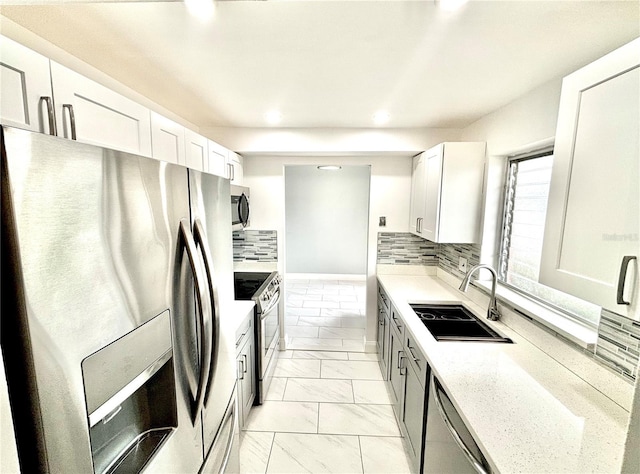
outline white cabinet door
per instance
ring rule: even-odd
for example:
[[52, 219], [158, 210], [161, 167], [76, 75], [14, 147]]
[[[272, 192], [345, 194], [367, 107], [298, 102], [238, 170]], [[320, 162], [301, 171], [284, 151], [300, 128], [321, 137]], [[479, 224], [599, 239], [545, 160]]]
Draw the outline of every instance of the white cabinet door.
[[420, 236], [422, 236], [420, 228], [424, 218], [425, 204], [425, 153], [413, 157], [412, 172], [411, 199], [410, 204], [410, 232]]
[[[624, 316], [639, 318], [638, 259], [640, 255], [640, 182], [640, 38], [566, 77], [563, 82], [557, 128], [553, 167], [541, 263], [540, 282], [607, 308]], [[619, 304], [618, 299], [619, 288], [621, 300], [632, 304]], [[634, 257], [629, 261], [627, 269], [625, 257]]]
[[220, 145], [208, 139], [208, 158], [206, 172], [225, 178], [230, 178], [227, 162], [228, 150]]
[[185, 153], [185, 130], [183, 126], [172, 121], [163, 116], [151, 111], [151, 118], [152, 157], [161, 161], [184, 165], [186, 164]]
[[420, 226], [421, 235], [425, 238], [434, 242], [439, 242], [439, 234], [440, 204], [443, 168], [443, 145], [439, 145], [425, 153], [424, 185], [425, 191], [425, 207], [423, 219]]
[[194, 132], [189, 129], [185, 129], [185, 152], [186, 166], [190, 168], [202, 171], [206, 170], [205, 165], [208, 158], [208, 142], [207, 138]]
[[46, 133], [55, 135], [55, 119], [51, 86], [49, 59], [3, 36], [0, 36], [0, 118], [2, 124], [21, 128], [37, 132]]
[[411, 211], [410, 232], [437, 243], [475, 243], [479, 241], [482, 206], [482, 195], [485, 149], [485, 142], [447, 142], [436, 146], [414, 158], [412, 178]]
[[242, 156], [232, 151], [229, 151], [228, 156], [228, 160], [230, 175], [231, 184], [239, 186], [243, 184], [243, 160]]
[[58, 126], [58, 135], [67, 138], [83, 142], [147, 156], [152, 156], [151, 141], [150, 112], [147, 108], [79, 74], [51, 61], [51, 73]]

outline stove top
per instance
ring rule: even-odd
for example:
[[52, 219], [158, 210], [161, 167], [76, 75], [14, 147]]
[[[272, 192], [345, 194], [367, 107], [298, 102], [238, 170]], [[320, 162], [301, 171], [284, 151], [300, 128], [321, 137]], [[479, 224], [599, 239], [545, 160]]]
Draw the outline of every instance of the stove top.
[[268, 280], [272, 273], [268, 272], [234, 272], [234, 295], [236, 300], [251, 300], [256, 294], [262, 285]]

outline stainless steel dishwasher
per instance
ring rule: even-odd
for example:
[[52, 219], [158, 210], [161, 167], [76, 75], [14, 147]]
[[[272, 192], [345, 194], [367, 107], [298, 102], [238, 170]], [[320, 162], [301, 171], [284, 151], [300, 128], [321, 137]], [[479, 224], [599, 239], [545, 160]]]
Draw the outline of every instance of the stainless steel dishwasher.
[[491, 467], [468, 429], [456, 410], [441, 384], [432, 371], [429, 393], [424, 460], [424, 473], [472, 474], [476, 473], [487, 474], [493, 473]]

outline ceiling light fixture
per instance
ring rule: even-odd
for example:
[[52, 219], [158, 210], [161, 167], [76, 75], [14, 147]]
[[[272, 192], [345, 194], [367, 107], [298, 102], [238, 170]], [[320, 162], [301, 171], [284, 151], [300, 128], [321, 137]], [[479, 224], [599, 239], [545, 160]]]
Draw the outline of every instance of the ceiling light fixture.
[[439, 8], [445, 11], [452, 12], [456, 11], [466, 4], [469, 0], [439, 0]]
[[383, 125], [387, 123], [389, 121], [390, 117], [388, 112], [384, 111], [379, 111], [374, 114], [373, 119], [375, 124], [378, 125]]
[[213, 0], [184, 0], [185, 5], [189, 13], [196, 18], [201, 21], [206, 21], [213, 17], [214, 11], [214, 4]]
[[276, 125], [280, 123], [282, 119], [282, 115], [280, 112], [273, 110], [275, 111], [270, 111], [264, 114], [264, 117], [267, 123], [271, 125]]
[[317, 169], [321, 170], [332, 171], [336, 171], [341, 169], [341, 166], [333, 165], [323, 165], [321, 166], [317, 166]]

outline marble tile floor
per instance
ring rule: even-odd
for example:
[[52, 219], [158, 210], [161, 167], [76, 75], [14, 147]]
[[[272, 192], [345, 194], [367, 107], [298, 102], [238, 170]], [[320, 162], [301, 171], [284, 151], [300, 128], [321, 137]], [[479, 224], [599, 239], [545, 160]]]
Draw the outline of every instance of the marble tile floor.
[[241, 473], [341, 473], [410, 473], [409, 467], [389, 398], [380, 374], [376, 355], [351, 352], [289, 350], [281, 352], [274, 378], [264, 404], [253, 407], [240, 438]]
[[366, 300], [365, 281], [364, 276], [359, 280], [334, 280], [285, 278], [285, 328], [288, 338], [288, 349], [300, 350], [347, 351], [360, 352], [364, 350], [365, 313]]

